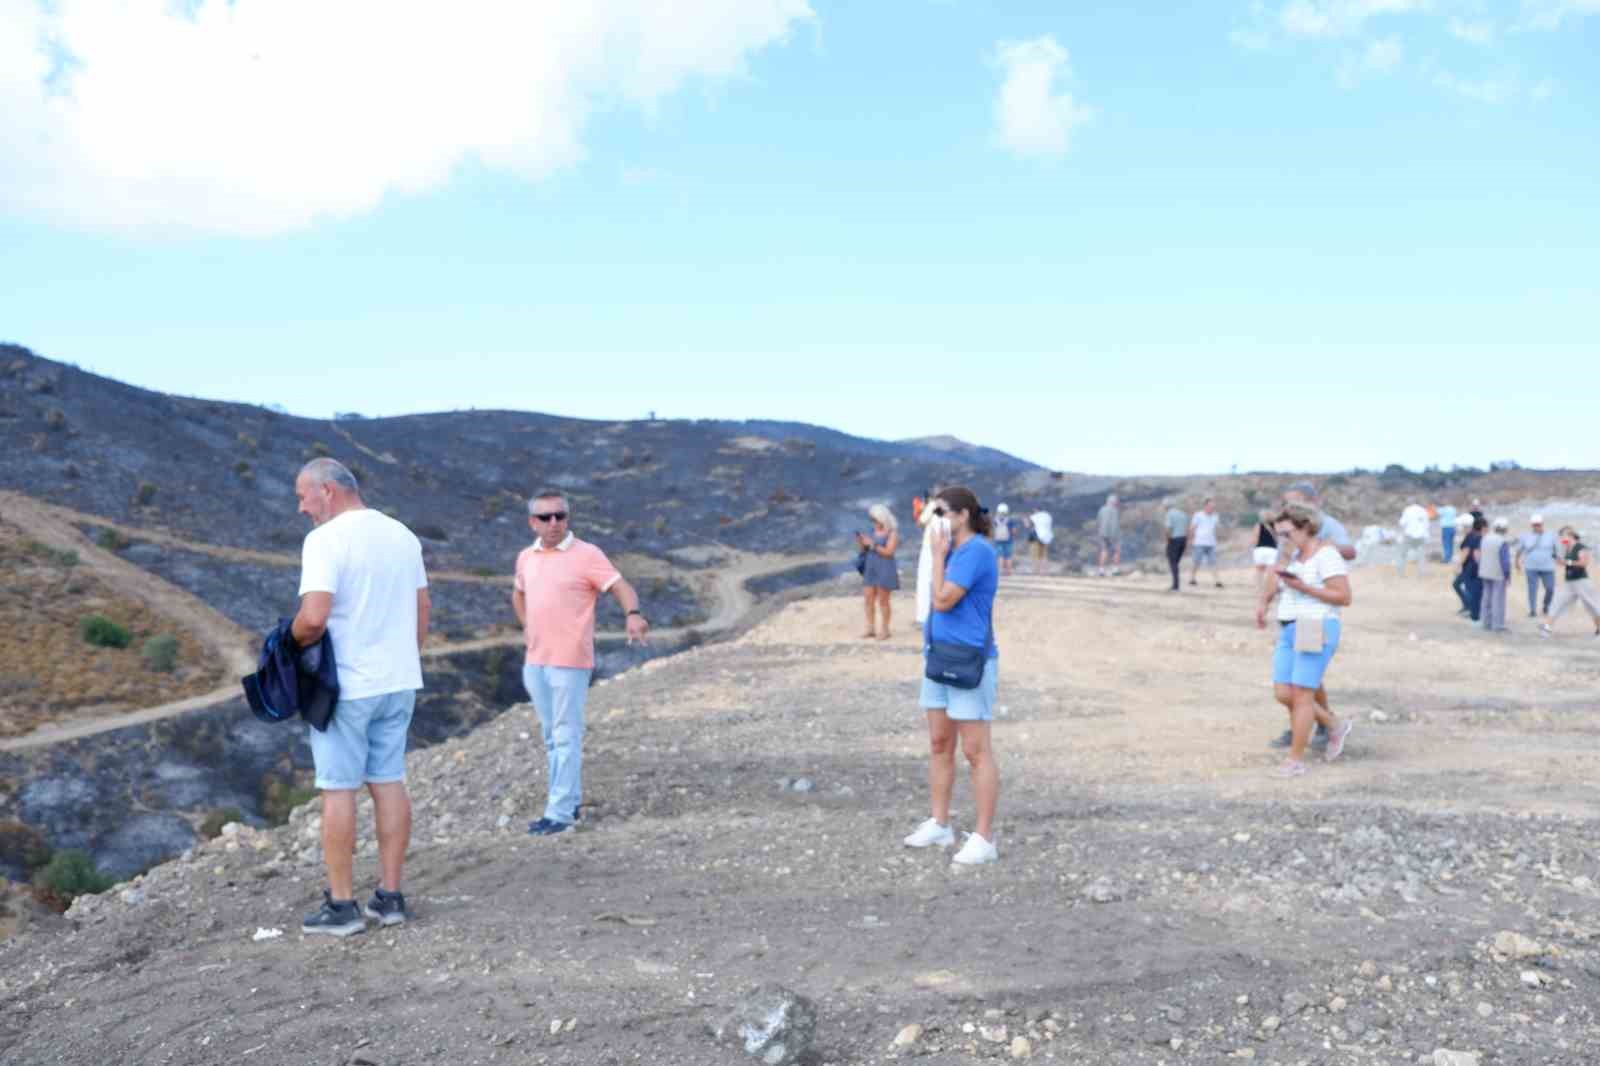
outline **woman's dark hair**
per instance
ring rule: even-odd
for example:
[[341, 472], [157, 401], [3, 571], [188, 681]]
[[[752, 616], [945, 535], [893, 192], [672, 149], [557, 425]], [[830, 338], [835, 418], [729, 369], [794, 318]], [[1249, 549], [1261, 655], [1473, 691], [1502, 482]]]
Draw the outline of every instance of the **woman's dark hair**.
[[981, 509], [978, 499], [971, 489], [962, 486], [947, 486], [939, 492], [938, 497], [955, 510], [966, 511], [969, 516], [968, 523], [973, 532], [981, 536], [989, 536], [992, 532], [992, 525], [989, 515]]
[[1481, 531], [1488, 528], [1488, 522], [1486, 518], [1481, 516], [1474, 519], [1471, 529], [1475, 532]]

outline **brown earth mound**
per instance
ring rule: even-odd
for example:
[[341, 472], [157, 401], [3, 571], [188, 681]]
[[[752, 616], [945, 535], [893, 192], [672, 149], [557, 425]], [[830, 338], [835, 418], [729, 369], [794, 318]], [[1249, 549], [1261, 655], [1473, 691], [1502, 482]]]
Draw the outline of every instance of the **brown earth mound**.
[[[33, 541], [11, 524], [0, 524], [0, 737], [19, 736], [45, 724], [182, 699], [213, 689], [222, 676], [214, 657], [192, 635], [144, 603], [126, 596], [100, 575], [83, 566], [76, 551]], [[97, 614], [126, 629], [130, 639], [126, 647], [95, 646], [84, 638], [81, 627], [86, 618]], [[177, 641], [175, 664], [170, 671], [153, 668], [142, 653], [147, 640], [166, 635]]]

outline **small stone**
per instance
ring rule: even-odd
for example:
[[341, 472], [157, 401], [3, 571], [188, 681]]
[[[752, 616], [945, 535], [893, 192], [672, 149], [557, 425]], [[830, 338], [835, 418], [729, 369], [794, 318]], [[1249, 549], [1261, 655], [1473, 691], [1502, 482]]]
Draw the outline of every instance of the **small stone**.
[[1020, 1060], [1030, 1058], [1032, 1054], [1032, 1043], [1025, 1037], [1020, 1035], [1011, 1040], [1010, 1047], [1011, 1058]]
[[1232, 1053], [1232, 1057], [1240, 1059], [1251, 1060], [1255, 1058], [1256, 1053], [1254, 1049], [1250, 1048], [1239, 1048]]
[[922, 1025], [914, 1023], [905, 1026], [898, 1032], [891, 1044], [891, 1048], [897, 1049], [910, 1047], [914, 1045], [920, 1040], [924, 1030]]
[[1441, 1048], [1434, 1051], [1432, 1058], [1432, 1066], [1479, 1066], [1479, 1058], [1478, 1053], [1445, 1049]]
[[1389, 992], [1393, 990], [1393, 984], [1392, 979], [1387, 975], [1380, 977], [1376, 985], [1379, 990], [1383, 992]]
[[231, 821], [224, 824], [221, 829], [221, 835], [227, 837], [235, 837], [240, 833], [241, 827], [240, 823]]
[[1374, 961], [1366, 960], [1361, 963], [1358, 971], [1361, 977], [1368, 979], [1375, 978], [1378, 974], [1378, 969]]
[[1520, 980], [1523, 985], [1530, 988], [1536, 989], [1540, 988], [1543, 982], [1540, 976], [1536, 971], [1530, 970], [1523, 970], [1520, 974]]
[[1261, 1022], [1261, 1027], [1264, 1031], [1273, 1032], [1277, 1030], [1281, 1025], [1281, 1018], [1276, 1015], [1269, 1015]]
[[1106, 876], [1102, 876], [1097, 878], [1082, 890], [1082, 897], [1092, 902], [1102, 904], [1121, 900], [1124, 896], [1124, 891], [1118, 883]]
[[558, 1018], [551, 1021], [549, 1025], [549, 1031], [551, 1035], [557, 1035], [561, 1032], [563, 1023], [561, 1019]]
[[1492, 1005], [1486, 1002], [1479, 1002], [1476, 1007], [1476, 1013], [1483, 1018], [1489, 1018], [1493, 1013], [1493, 1009]]
[[496, 824], [497, 828], [505, 828], [511, 824], [511, 818], [509, 814], [502, 814], [497, 817]]
[[1307, 1009], [1311, 1005], [1306, 996], [1296, 992], [1286, 992], [1282, 998], [1282, 1006], [1285, 1014], [1291, 1016]]
[[794, 780], [789, 787], [793, 791], [799, 793], [808, 793], [814, 791], [815, 787], [815, 783], [810, 777], [801, 777]]
[[981, 1038], [992, 1044], [1005, 1044], [1009, 1039], [1009, 1032], [1005, 1026], [980, 1026], [978, 1031]]
[[1179, 1025], [1183, 1024], [1187, 1017], [1186, 1013], [1181, 1007], [1173, 1006], [1169, 1006], [1164, 1010], [1164, 1015], [1168, 1022], [1175, 1025]]
[[1500, 931], [1494, 938], [1493, 949], [1496, 954], [1509, 959], [1522, 959], [1536, 957], [1544, 953], [1544, 948], [1536, 941], [1522, 934], [1512, 931]]
[[577, 1023], [577, 1017], [572, 1017], [566, 1021], [562, 1028], [564, 1032], [571, 1032], [575, 1030]]
[[146, 898], [144, 890], [136, 888], [124, 889], [120, 894], [120, 898], [123, 903], [132, 906], [136, 906], [144, 902]]
[[1336, 996], [1328, 1004], [1329, 1010], [1334, 1013], [1339, 1013], [1344, 1011], [1348, 1005], [1347, 1001], [1344, 997]]
[[1250, 998], [1248, 994], [1242, 994], [1237, 996], [1235, 1001], [1238, 1006], [1247, 1006], [1250, 1002]]

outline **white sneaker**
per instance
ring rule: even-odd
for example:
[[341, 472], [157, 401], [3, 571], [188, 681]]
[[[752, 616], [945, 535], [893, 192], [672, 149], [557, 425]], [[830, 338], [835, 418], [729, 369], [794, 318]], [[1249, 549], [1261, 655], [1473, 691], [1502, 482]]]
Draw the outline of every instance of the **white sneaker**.
[[962, 847], [952, 858], [953, 863], [965, 865], [977, 865], [995, 862], [998, 858], [998, 852], [994, 844], [974, 832], [966, 834], [966, 840]]
[[955, 843], [954, 831], [948, 825], [940, 825], [934, 818], [928, 818], [913, 833], [904, 838], [904, 846], [915, 848], [923, 848], [932, 846], [949, 847]]

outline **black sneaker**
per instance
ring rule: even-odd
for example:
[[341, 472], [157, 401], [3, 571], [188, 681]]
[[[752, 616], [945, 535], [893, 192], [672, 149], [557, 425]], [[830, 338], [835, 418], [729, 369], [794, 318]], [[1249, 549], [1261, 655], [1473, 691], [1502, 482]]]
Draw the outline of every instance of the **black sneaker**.
[[318, 911], [305, 917], [302, 923], [302, 932], [306, 934], [322, 934], [343, 937], [366, 932], [366, 921], [354, 900], [334, 901], [329, 891], [325, 890], [323, 905]]
[[[1316, 728], [1308, 745], [1313, 748], [1325, 748], [1328, 742], [1328, 735], [1326, 729], [1319, 724]], [[1285, 730], [1280, 736], [1268, 743], [1271, 748], [1285, 749], [1292, 746], [1292, 730]]]
[[529, 834], [542, 836], [558, 834], [572, 828], [572, 823], [557, 821], [546, 818], [542, 818], [530, 825]]
[[403, 893], [390, 893], [380, 888], [376, 889], [374, 894], [364, 907], [365, 917], [378, 921], [381, 926], [392, 926], [405, 923], [409, 917]]

